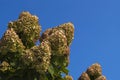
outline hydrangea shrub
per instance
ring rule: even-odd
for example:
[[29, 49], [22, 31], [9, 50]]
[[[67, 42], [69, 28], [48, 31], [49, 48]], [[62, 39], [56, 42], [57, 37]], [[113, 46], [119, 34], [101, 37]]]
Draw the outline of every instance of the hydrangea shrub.
[[[8, 24], [8, 28], [0, 40], [0, 80], [72, 80], [72, 78], [69, 74], [67, 67], [69, 63], [69, 56], [70, 52], [69, 47], [73, 39], [74, 35], [74, 26], [73, 24], [69, 22], [49, 29], [42, 33], [42, 35], [40, 35], [41, 29], [41, 27], [39, 23], [38, 17], [34, 15], [32, 15], [28, 12], [22, 12], [17, 20], [9, 22]], [[38, 41], [41, 43], [38, 45], [36, 45], [37, 40]]]
[[[69, 58], [70, 54], [70, 46], [74, 37], [74, 26], [71, 22], [65, 23], [55, 27], [51, 28], [50, 28], [45, 31], [40, 35], [41, 30], [41, 26], [40, 26], [38, 17], [29, 13], [30, 12], [22, 12], [19, 16], [17, 20], [9, 22], [8, 25], [8, 27], [4, 34], [0, 40], [0, 80], [73, 80], [73, 77], [69, 75], [69, 71], [67, 68], [69, 64], [70, 60]], [[87, 71], [82, 73], [78, 80], [106, 80], [106, 77], [102, 75], [102, 73], [101, 66], [98, 64], [93, 64], [92, 66], [87, 69]], [[36, 42], [38, 41], [41, 43], [36, 45]]]

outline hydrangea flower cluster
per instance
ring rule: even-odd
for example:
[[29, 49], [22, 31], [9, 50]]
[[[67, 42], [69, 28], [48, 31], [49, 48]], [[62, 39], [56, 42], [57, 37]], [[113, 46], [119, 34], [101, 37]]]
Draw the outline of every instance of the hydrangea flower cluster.
[[94, 64], [87, 69], [85, 73], [84, 71], [79, 78], [78, 80], [106, 80], [106, 77], [102, 75], [102, 70], [100, 64], [96, 63], [97, 64]]
[[[72, 76], [69, 75], [69, 71], [67, 68], [69, 64], [70, 60], [69, 58], [70, 54], [70, 46], [74, 37], [74, 25], [70, 22], [48, 29], [41, 34], [43, 35], [40, 35], [41, 29], [41, 27], [39, 23], [38, 17], [34, 15], [32, 15], [28, 12], [22, 12], [18, 18], [18, 19], [9, 23], [8, 24], [8, 28], [0, 40], [0, 80], [73, 80]], [[83, 72], [79, 79], [80, 80], [106, 80], [105, 76], [102, 75], [102, 70], [100, 65], [98, 64], [93, 64], [93, 65], [89, 67], [86, 71], [87, 72]], [[36, 42], [38, 41], [41, 43], [36, 45]]]
[[[66, 23], [53, 28], [49, 29], [42, 33], [41, 37], [40, 35], [41, 29], [40, 23], [39, 25], [38, 17], [34, 15], [32, 15], [28, 12], [22, 12], [17, 20], [13, 21], [8, 24], [8, 28], [0, 40], [0, 80], [44, 80], [72, 80], [72, 77], [69, 75], [67, 67], [69, 63], [69, 56], [70, 52], [69, 47], [73, 39], [74, 35], [74, 25], [71, 23]], [[38, 42], [39, 40], [40, 44], [36, 45], [37, 40]]]

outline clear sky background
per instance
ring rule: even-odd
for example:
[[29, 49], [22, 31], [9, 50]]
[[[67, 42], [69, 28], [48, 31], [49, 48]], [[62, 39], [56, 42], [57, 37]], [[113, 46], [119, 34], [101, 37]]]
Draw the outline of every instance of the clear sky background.
[[44, 31], [48, 28], [50, 28], [58, 25], [64, 23], [69, 22], [69, 21], [73, 23], [75, 27], [75, 36], [71, 46], [70, 65], [69, 64], [70, 75], [72, 75], [74, 79], [75, 80], [77, 80], [81, 73], [85, 71], [90, 65], [97, 62], [101, 64], [103, 70], [103, 74], [107, 76], [107, 80], [119, 80], [120, 78], [120, 28], [120, 0], [0, 0], [0, 36], [1, 38], [3, 34], [7, 28], [8, 21], [12, 21], [17, 19], [19, 14], [23, 11], [29, 11], [29, 12], [38, 16], [42, 27], [42, 31]]

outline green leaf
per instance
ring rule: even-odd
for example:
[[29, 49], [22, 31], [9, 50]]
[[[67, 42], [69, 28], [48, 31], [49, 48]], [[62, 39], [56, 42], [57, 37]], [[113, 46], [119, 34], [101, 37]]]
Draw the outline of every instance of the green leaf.
[[54, 69], [52, 65], [50, 65], [48, 69], [48, 71], [53, 78], [54, 78]]
[[67, 68], [63, 68], [62, 70], [67, 76], [69, 71]]

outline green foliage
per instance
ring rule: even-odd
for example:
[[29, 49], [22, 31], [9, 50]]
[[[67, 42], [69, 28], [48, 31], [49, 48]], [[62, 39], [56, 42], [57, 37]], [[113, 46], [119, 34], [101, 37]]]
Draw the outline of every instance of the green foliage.
[[[8, 28], [1, 39], [0, 40], [0, 80], [73, 80], [71, 76], [69, 76], [69, 71], [67, 68], [67, 67], [69, 64], [69, 56], [70, 52], [69, 47], [73, 39], [74, 35], [74, 28], [73, 24], [69, 22], [70, 23], [63, 24], [53, 28], [49, 29], [42, 33], [42, 34], [40, 37], [41, 27], [38, 22], [38, 17], [30, 14], [29, 12], [22, 12], [19, 17], [18, 20], [11, 22], [8, 24]], [[37, 41], [40, 40], [40, 44], [39, 45], [35, 45], [36, 41]]]

